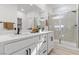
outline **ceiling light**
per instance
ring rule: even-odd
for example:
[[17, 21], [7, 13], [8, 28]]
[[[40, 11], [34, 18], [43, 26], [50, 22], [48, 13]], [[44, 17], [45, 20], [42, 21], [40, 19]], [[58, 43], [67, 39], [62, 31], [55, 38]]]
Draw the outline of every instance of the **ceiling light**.
[[33, 4], [30, 4], [31, 7]]
[[22, 11], [24, 11], [23, 7], [21, 10]]
[[53, 19], [61, 19], [65, 16], [64, 15], [61, 15], [53, 17]]
[[66, 7], [62, 7], [57, 10], [59, 12], [65, 11], [64, 12], [68, 10], [68, 7], [64, 6]]

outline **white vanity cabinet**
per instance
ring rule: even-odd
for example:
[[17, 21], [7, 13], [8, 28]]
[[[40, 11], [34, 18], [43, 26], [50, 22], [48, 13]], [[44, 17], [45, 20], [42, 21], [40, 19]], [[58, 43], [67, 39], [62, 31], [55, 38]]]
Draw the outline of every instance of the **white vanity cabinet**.
[[[6, 39], [4, 38], [4, 40], [0, 41], [0, 55], [47, 55], [52, 50], [53, 47], [55, 47], [53, 46], [53, 39], [54, 39], [54, 35], [53, 35], [53, 32], [50, 31], [47, 31], [47, 32], [41, 32], [41, 33], [37, 33], [32, 35], [31, 34], [27, 36], [27, 35], [20, 37], [19, 36], [17, 37], [15, 36], [15, 37], [10, 37], [10, 38], [9, 37], [7, 38], [7, 36], [6, 36]], [[2, 37], [3, 38], [3, 37]], [[9, 39], [8, 38], [9, 38]]]
[[48, 34], [48, 55], [50, 52], [54, 47], [53, 41], [54, 39], [54, 33], [52, 32]]

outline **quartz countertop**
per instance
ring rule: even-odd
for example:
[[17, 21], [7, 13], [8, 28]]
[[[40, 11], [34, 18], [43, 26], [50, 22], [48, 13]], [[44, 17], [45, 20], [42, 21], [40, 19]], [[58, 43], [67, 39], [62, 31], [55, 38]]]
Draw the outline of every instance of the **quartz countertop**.
[[0, 35], [0, 45], [1, 43], [4, 44], [10, 43], [14, 41], [23, 40], [23, 38], [28, 38], [40, 35], [52, 32], [54, 31], [44, 31], [44, 32], [32, 33], [30, 33], [26, 32], [18, 35], [16, 34], [10, 34], [4, 35]]

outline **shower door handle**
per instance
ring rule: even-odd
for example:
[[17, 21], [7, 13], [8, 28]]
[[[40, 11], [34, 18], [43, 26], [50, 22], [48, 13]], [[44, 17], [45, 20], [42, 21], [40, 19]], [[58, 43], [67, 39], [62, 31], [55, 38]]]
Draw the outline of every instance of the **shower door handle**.
[[53, 41], [53, 37], [51, 37], [51, 41]]

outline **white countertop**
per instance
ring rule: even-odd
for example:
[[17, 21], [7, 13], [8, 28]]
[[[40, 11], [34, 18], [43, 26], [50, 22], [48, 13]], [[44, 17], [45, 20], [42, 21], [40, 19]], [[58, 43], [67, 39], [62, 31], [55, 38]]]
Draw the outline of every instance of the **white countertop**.
[[53, 32], [51, 31], [43, 31], [45, 32], [35, 33], [26, 33], [28, 32], [21, 34], [18, 35], [14, 34], [2, 35], [0, 35], [0, 45], [1, 43], [4, 44], [9, 43], [14, 41], [23, 40], [22, 38], [29, 38], [34, 36], [41, 35], [43, 34]]

